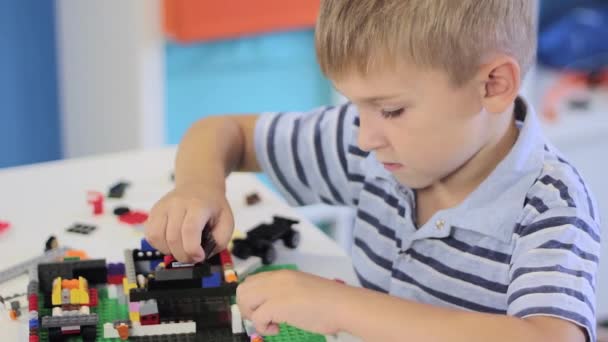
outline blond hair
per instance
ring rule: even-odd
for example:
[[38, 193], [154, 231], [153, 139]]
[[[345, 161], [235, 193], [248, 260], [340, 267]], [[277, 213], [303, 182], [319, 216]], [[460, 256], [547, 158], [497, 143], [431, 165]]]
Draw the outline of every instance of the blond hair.
[[381, 66], [393, 66], [402, 59], [417, 66], [446, 71], [455, 85], [460, 85], [471, 79], [488, 54], [495, 53], [504, 53], [512, 57], [519, 63], [523, 77], [533, 62], [536, 49], [535, 6], [536, 0], [322, 0], [316, 31], [316, 43], [317, 55], [322, 71], [330, 78], [340, 78], [348, 72], [356, 71], [365, 75]]

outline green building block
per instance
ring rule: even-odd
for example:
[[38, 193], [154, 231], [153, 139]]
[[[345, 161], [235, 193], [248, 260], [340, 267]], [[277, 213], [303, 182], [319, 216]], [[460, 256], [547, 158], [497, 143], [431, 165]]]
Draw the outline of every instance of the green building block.
[[293, 264], [277, 264], [273, 265], [269, 265], [263, 266], [251, 273], [251, 275], [254, 274], [265, 272], [275, 271], [280, 270], [298, 270], [297, 265]]
[[280, 333], [276, 335], [272, 336], [265, 336], [264, 339], [265, 342], [285, 342], [289, 341], [304, 342], [325, 342], [326, 340], [324, 336], [319, 334], [311, 333], [286, 324], [280, 324]]

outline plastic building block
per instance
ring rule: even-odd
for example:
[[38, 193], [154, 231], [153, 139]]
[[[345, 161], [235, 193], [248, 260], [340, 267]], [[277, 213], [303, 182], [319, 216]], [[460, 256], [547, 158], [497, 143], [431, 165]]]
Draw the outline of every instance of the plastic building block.
[[[147, 325], [133, 324], [129, 331], [129, 340], [133, 337], [142, 336], [170, 335], [175, 334], [191, 334], [196, 333], [196, 322], [180, 322], [178, 323], [167, 323], [152, 325]], [[104, 326], [104, 338], [119, 338], [118, 333], [110, 323], [106, 323]]]
[[140, 312], [140, 324], [143, 325], [149, 325], [160, 324], [160, 316], [158, 313], [154, 314], [142, 315]]
[[326, 340], [323, 335], [311, 333], [285, 324], [280, 324], [279, 326], [280, 330], [279, 334], [271, 336], [265, 336], [263, 341], [270, 342], [276, 342], [295, 341], [318, 342], [325, 342]]
[[97, 229], [98, 228], [94, 225], [84, 224], [80, 223], [76, 223], [70, 227], [65, 230], [68, 232], [75, 233], [85, 235], [87, 235], [91, 233]]
[[90, 288], [89, 291], [89, 306], [92, 307], [96, 307], [98, 304], [98, 290], [94, 288]]
[[27, 273], [30, 268], [35, 267], [40, 263], [45, 262], [51, 261], [63, 255], [68, 248], [62, 247], [61, 248], [53, 249], [46, 252], [42, 255], [28, 260], [15, 265], [11, 267], [0, 272], [0, 283], [4, 282], [19, 276], [23, 274]]
[[32, 312], [33, 311], [38, 311], [38, 295], [35, 293], [33, 293], [28, 295], [28, 311]]
[[64, 260], [66, 260], [66, 258], [72, 258], [75, 260], [83, 260], [88, 259], [88, 256], [86, 252], [82, 250], [69, 250], [65, 252], [64, 256]]
[[120, 207], [116, 207], [113, 211], [114, 215], [119, 216], [126, 214], [130, 212], [130, 210], [128, 207], [124, 206], [118, 206]]
[[116, 299], [118, 294], [118, 290], [116, 285], [112, 284], [111, 284], [107, 286], [107, 294], [108, 298], [112, 299]]
[[146, 300], [148, 301], [144, 301], [140, 302], [140, 306], [139, 311], [141, 315], [145, 315], [158, 314], [158, 306], [156, 301], [154, 300]]
[[261, 336], [257, 334], [253, 334], [251, 337], [250, 341], [253, 342], [264, 342], [264, 338]]
[[136, 274], [140, 275], [141, 274], [148, 274], [152, 272], [151, 261], [149, 260], [142, 260], [140, 261], [136, 261], [135, 264], [135, 268]]
[[9, 229], [11, 226], [10, 222], [6, 221], [1, 221], [0, 219], [0, 234], [4, 233], [9, 230]]
[[[177, 334], [165, 335], [143, 336], [136, 336], [129, 338], [130, 341], [135, 342], [196, 342], [200, 341], [211, 342], [220, 342], [220, 341], [205, 339], [200, 339], [197, 334], [193, 333], [187, 334]], [[234, 340], [229, 340], [231, 342]]]
[[27, 292], [28, 295], [32, 295], [33, 294], [37, 296], [38, 295], [38, 291], [39, 285], [37, 278], [36, 280], [32, 280], [28, 283]]
[[130, 186], [130, 183], [123, 181], [121, 181], [111, 186], [108, 192], [108, 198], [122, 198], [126, 189], [126, 188]]
[[140, 242], [140, 250], [145, 251], [156, 251], [156, 247], [155, 249], [145, 238], [142, 238]]
[[212, 228], [208, 225], [205, 225], [202, 232], [201, 237], [201, 247], [202, 247], [205, 254], [205, 257], [208, 258], [213, 255], [217, 247], [217, 244], [211, 232]]
[[224, 278], [226, 283], [234, 283], [238, 282], [238, 278], [235, 271], [233, 270], [228, 270], [224, 272]]
[[119, 220], [124, 223], [126, 223], [132, 225], [136, 225], [144, 223], [147, 219], [148, 218], [148, 214], [146, 212], [142, 211], [130, 211], [120, 216], [119, 215]]
[[171, 269], [160, 269], [155, 272], [155, 279], [158, 281], [183, 280], [192, 280], [194, 277], [194, 268], [173, 268]]
[[270, 264], [276, 260], [276, 251], [272, 243], [281, 239], [287, 248], [295, 248], [299, 245], [300, 239], [299, 232], [291, 227], [299, 221], [277, 216], [274, 216], [272, 224], [262, 224], [247, 232], [247, 237], [244, 239], [233, 239], [232, 244], [233, 244], [232, 253], [236, 256], [242, 259], [246, 259], [253, 255], [261, 257], [264, 264]]
[[140, 316], [139, 312], [134, 312], [130, 311], [129, 314], [129, 319], [133, 322], [137, 322], [138, 324], [140, 320]]
[[87, 203], [93, 207], [93, 214], [96, 215], [102, 215], [104, 210], [103, 207], [104, 203], [104, 199], [103, 195], [99, 192], [95, 191], [91, 191], [87, 192]]
[[107, 271], [104, 259], [93, 259], [89, 260], [83, 260], [67, 261], [56, 263], [42, 263], [38, 265], [38, 269], [40, 288], [41, 291], [46, 293], [51, 292], [53, 281], [56, 277], [69, 278], [67, 279], [74, 278], [83, 277], [92, 285], [105, 283], [107, 280]]
[[293, 264], [278, 264], [274, 265], [265, 265], [259, 268], [250, 274], [255, 274], [265, 272], [270, 272], [280, 270], [298, 270], [298, 269], [297, 265]]
[[127, 248], [124, 252], [124, 256], [125, 274], [127, 279], [129, 283], [136, 283], [135, 263], [134, 262], [133, 255], [133, 251]]
[[165, 267], [170, 268], [170, 266], [176, 259], [171, 255], [165, 255], [163, 258], [163, 263], [167, 266]]
[[198, 341], [213, 342], [249, 342], [249, 339], [246, 334], [232, 334], [231, 328], [229, 326], [226, 328], [211, 328], [197, 331], [197, 335]]
[[262, 259], [256, 256], [251, 256], [245, 260], [239, 261], [235, 264], [234, 269], [237, 275], [242, 279], [243, 279], [250, 274], [261, 267], [262, 267], [263, 263], [262, 264]]
[[58, 242], [55, 236], [53, 235], [52, 235], [48, 237], [45, 243], [45, 252], [49, 251], [49, 250], [58, 248]]
[[224, 250], [219, 253], [221, 265], [225, 268], [226, 267], [231, 267], [233, 266], [233, 262], [232, 257], [229, 251], [228, 250]]
[[108, 270], [107, 283], [109, 284], [118, 285], [122, 284], [122, 280], [125, 276], [125, 265], [122, 263], [111, 263], [109, 264], [108, 265]]
[[41, 325], [43, 328], [62, 327], [76, 326], [91, 325], [96, 325], [98, 321], [98, 317], [97, 314], [92, 314], [88, 315], [76, 315], [54, 316], [47, 316], [43, 317]]
[[202, 278], [202, 282], [201, 286], [204, 288], [220, 287], [221, 283], [221, 277], [219, 272], [215, 272], [217, 273], [213, 273], [209, 276]]
[[243, 333], [244, 331], [243, 323], [241, 313], [239, 309], [237, 304], [233, 304], [232, 303], [231, 308], [232, 330], [233, 334]]
[[248, 194], [246, 197], [246, 202], [247, 206], [251, 206], [256, 204], [260, 202], [261, 200], [261, 199], [258, 193], [254, 192], [255, 193]]
[[200, 297], [224, 297], [235, 296], [237, 284], [233, 283], [234, 284], [226, 284], [219, 287], [211, 288], [200, 288], [176, 289], [160, 290], [156, 291], [139, 289], [132, 289], [129, 294], [131, 301], [139, 301], [153, 299], [159, 300], [160, 299], [170, 299]]
[[130, 283], [127, 278], [123, 278], [123, 290], [125, 295], [128, 295], [130, 290], [132, 289], [136, 289], [137, 287], [136, 283]]

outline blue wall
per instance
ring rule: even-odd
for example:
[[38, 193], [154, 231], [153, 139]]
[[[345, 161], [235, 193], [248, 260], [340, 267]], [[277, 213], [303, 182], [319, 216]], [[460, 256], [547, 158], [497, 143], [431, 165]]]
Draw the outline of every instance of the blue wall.
[[60, 158], [61, 154], [58, 106], [56, 55], [55, 57], [54, 1], [24, 0], [0, 0], [0, 167], [44, 161]]
[[317, 64], [314, 45], [314, 35], [312, 29], [268, 34], [237, 39], [186, 45], [168, 43], [166, 51], [167, 109], [167, 139], [170, 144], [178, 143], [189, 126], [198, 119], [209, 114], [242, 113], [256, 113], [266, 111], [308, 110], [318, 106], [328, 104], [331, 99], [331, 90], [329, 82], [322, 75]]

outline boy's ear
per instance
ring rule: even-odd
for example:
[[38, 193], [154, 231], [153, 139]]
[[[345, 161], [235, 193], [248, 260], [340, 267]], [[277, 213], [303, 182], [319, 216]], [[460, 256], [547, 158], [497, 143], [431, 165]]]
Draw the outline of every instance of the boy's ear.
[[486, 110], [491, 113], [503, 113], [512, 105], [519, 92], [521, 81], [521, 75], [519, 63], [512, 57], [505, 55], [499, 55], [492, 59], [487, 63], [482, 65], [479, 71], [478, 78], [479, 89], [483, 105]]

